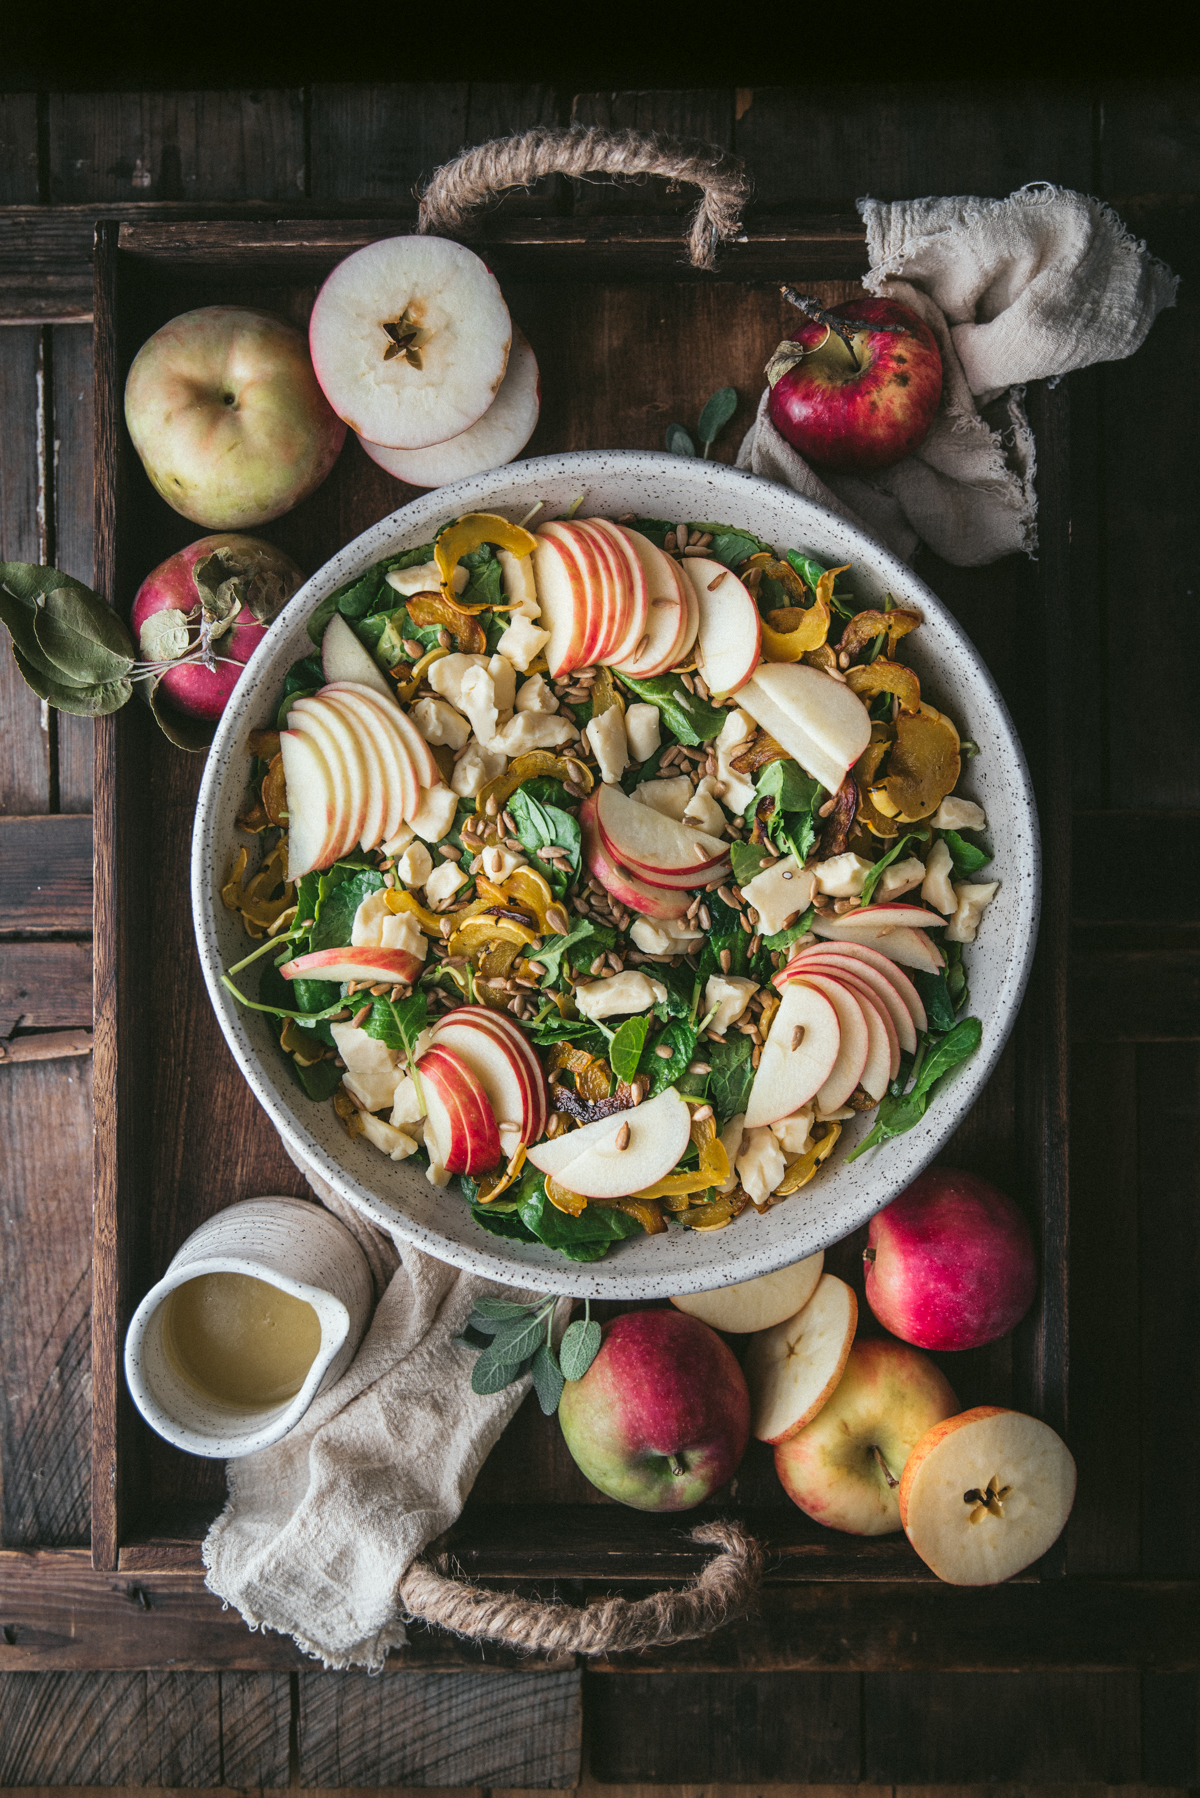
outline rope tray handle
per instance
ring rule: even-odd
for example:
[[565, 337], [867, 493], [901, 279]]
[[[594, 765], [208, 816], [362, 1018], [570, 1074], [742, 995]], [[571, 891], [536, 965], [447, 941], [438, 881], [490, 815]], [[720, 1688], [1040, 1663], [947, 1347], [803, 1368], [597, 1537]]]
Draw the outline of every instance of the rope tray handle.
[[700, 187], [701, 200], [688, 225], [687, 243], [690, 262], [698, 269], [714, 269], [717, 242], [733, 238], [739, 232], [741, 211], [750, 190], [741, 160], [713, 146], [630, 130], [610, 131], [596, 127], [536, 127], [524, 133], [490, 141], [465, 151], [435, 172], [421, 198], [418, 231], [453, 234], [475, 208], [512, 186], [529, 186], [540, 178], [555, 173], [578, 177], [590, 174], [637, 176], [653, 174]]
[[531, 1651], [602, 1655], [676, 1643], [706, 1635], [744, 1614], [762, 1580], [762, 1549], [736, 1522], [712, 1521], [691, 1530], [691, 1540], [719, 1550], [687, 1587], [636, 1600], [610, 1597], [581, 1608], [492, 1591], [450, 1578], [426, 1560], [415, 1560], [401, 1581], [398, 1596], [408, 1616], [471, 1639], [492, 1641]]

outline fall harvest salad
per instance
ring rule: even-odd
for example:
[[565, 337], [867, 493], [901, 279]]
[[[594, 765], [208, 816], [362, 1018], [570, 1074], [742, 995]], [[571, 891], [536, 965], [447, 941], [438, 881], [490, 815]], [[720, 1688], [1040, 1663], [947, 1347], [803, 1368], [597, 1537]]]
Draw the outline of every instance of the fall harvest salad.
[[290, 668], [273, 725], [251, 734], [251, 794], [238, 828], [263, 835], [258, 871], [240, 847], [222, 893], [260, 945], [224, 976], [239, 1002], [267, 1012], [298, 1083], [387, 1158], [418, 1158], [434, 1186], [456, 1185], [483, 1229], [594, 1261], [617, 1239], [674, 1225], [709, 1231], [789, 1198], [817, 1176], [855, 1111], [876, 1112], [856, 1155], [915, 1125], [941, 1078], [979, 1044], [961, 957], [997, 884], [977, 877], [990, 858], [981, 807], [953, 793], [971, 746], [927, 699], [903, 653], [919, 612], [857, 603], [851, 573], [721, 524], [566, 516], [528, 529], [490, 513], [451, 520], [432, 541], [381, 561], [325, 599], [308, 624], [315, 651]]

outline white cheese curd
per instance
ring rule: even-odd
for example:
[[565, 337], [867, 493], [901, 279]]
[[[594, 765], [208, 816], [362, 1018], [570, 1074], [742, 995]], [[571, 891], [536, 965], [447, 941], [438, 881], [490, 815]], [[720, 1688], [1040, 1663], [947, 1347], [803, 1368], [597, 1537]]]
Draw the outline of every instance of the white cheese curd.
[[419, 790], [420, 803], [417, 811], [410, 820], [415, 833], [429, 843], [436, 844], [449, 835], [453, 825], [457, 804], [457, 797], [451, 789], [443, 785]]
[[861, 893], [865, 879], [873, 864], [850, 851], [814, 865], [813, 871], [816, 880], [817, 890], [826, 895], [837, 898], [857, 897]]
[[578, 1010], [585, 1016], [594, 1020], [618, 1014], [630, 1014], [648, 1010], [655, 1002], [666, 999], [667, 992], [663, 984], [640, 971], [627, 970], [609, 979], [575, 987], [574, 997]]
[[460, 704], [476, 737], [483, 743], [490, 744], [498, 728], [500, 708], [498, 704], [493, 677], [487, 668], [474, 668], [465, 672], [460, 689]]
[[731, 712], [713, 744], [717, 759], [717, 791], [728, 812], [741, 815], [755, 797], [754, 781], [731, 767], [732, 759], [744, 750], [748, 740], [757, 728], [754, 720], [744, 711], [738, 709]]
[[893, 899], [922, 884], [926, 873], [926, 867], [917, 856], [909, 856], [885, 868], [875, 888], [875, 903]]
[[659, 749], [661, 741], [659, 708], [647, 702], [639, 702], [628, 706], [625, 719], [627, 735], [631, 756], [640, 763], [647, 761]]
[[753, 1202], [761, 1205], [781, 1182], [786, 1171], [786, 1164], [782, 1148], [770, 1129], [763, 1127], [746, 1131], [736, 1160], [736, 1169], [742, 1185]]
[[974, 802], [959, 797], [947, 796], [943, 800], [930, 822], [935, 829], [972, 830], [983, 830], [987, 824], [984, 809]]
[[413, 839], [414, 833], [410, 824], [405, 823], [400, 826], [395, 835], [382, 844], [381, 848], [385, 856], [394, 856], [402, 851]]
[[350, 947], [366, 946], [373, 947], [381, 946], [381, 936], [384, 919], [391, 915], [386, 902], [386, 890], [380, 889], [368, 895], [358, 906], [351, 928]]
[[372, 1113], [390, 1107], [396, 1079], [395, 1069], [391, 1068], [386, 1074], [378, 1072], [354, 1072], [349, 1070], [344, 1074], [342, 1084], [361, 1111]]
[[957, 908], [958, 902], [950, 877], [953, 864], [951, 853], [948, 846], [940, 837], [934, 844], [926, 863], [921, 890], [921, 897], [923, 901], [945, 915], [953, 913]]
[[507, 598], [513, 605], [513, 616], [520, 616], [532, 620], [541, 616], [531, 556], [518, 557], [511, 551], [501, 548], [496, 551], [501, 567], [503, 589]]
[[614, 705], [587, 723], [584, 733], [595, 754], [602, 781], [609, 784], [615, 784], [628, 766], [628, 748], [624, 721], [620, 708]]
[[634, 787], [631, 797], [637, 802], [678, 822], [682, 822], [687, 807], [691, 800], [693, 789], [686, 775], [667, 778], [653, 779], [640, 783]]
[[423, 1126], [423, 1145], [428, 1156], [429, 1164], [426, 1170], [426, 1177], [430, 1184], [438, 1188], [444, 1188], [449, 1182], [450, 1174], [440, 1160], [433, 1131], [426, 1126]]
[[495, 734], [488, 744], [489, 748], [513, 757], [538, 748], [557, 748], [576, 739], [579, 735], [576, 728], [567, 718], [528, 712], [516, 712]]
[[715, 1015], [710, 1020], [708, 1028], [722, 1035], [743, 1016], [753, 994], [759, 990], [759, 983], [744, 977], [713, 975], [708, 978], [700, 1011], [702, 1016], [706, 1016], [716, 1007]]
[[410, 708], [409, 717], [426, 742], [432, 745], [444, 745], [456, 750], [464, 746], [471, 735], [471, 724], [445, 700], [426, 696], [416, 701]]
[[957, 907], [946, 928], [945, 940], [965, 943], [974, 942], [982, 914], [998, 888], [999, 882], [983, 883], [955, 883], [953, 890], [957, 901]]
[[425, 677], [434, 691], [456, 708], [461, 709], [461, 687], [465, 675], [473, 668], [488, 668], [488, 657], [480, 655], [472, 655], [456, 652], [442, 657], [429, 665]]
[[762, 870], [741, 888], [743, 898], [756, 909], [759, 915], [758, 931], [763, 935], [773, 935], [784, 927], [793, 914], [805, 910], [811, 902], [815, 886], [813, 872], [801, 869], [794, 856], [789, 854], [768, 868]]
[[795, 1156], [805, 1153], [812, 1145], [811, 1126], [813, 1119], [813, 1108], [811, 1105], [786, 1118], [769, 1126], [785, 1154]]
[[391, 1097], [396, 1081], [396, 1072], [394, 1059], [386, 1044], [371, 1036], [362, 1028], [348, 1021], [331, 1023], [330, 1028], [337, 1050], [349, 1073], [359, 1076], [380, 1075], [390, 1079], [387, 1103], [391, 1104]]
[[534, 624], [526, 617], [518, 614], [512, 617], [512, 621], [497, 643], [497, 653], [506, 658], [518, 669], [524, 672], [549, 641], [550, 633]]
[[492, 780], [503, 774], [507, 766], [507, 758], [503, 752], [486, 749], [477, 739], [472, 739], [455, 765], [450, 782], [452, 791], [461, 798], [474, 798]]
[[511, 713], [514, 707], [516, 687], [516, 669], [512, 661], [504, 654], [496, 653], [488, 659], [487, 670], [492, 679], [496, 706], [502, 722]]
[[683, 814], [683, 822], [691, 824], [713, 836], [722, 836], [726, 828], [726, 816], [716, 795], [716, 783], [713, 777], [705, 776], [699, 782], [694, 793]]
[[531, 866], [527, 857], [505, 846], [497, 844], [485, 848], [472, 865], [473, 870], [481, 868], [486, 877], [494, 883], [500, 884], [516, 869]]
[[640, 917], [633, 924], [630, 934], [635, 945], [646, 954], [662, 955], [684, 953], [698, 942], [703, 942], [704, 932], [681, 921], [669, 920], [656, 920]]
[[382, 923], [379, 946], [388, 949], [402, 949], [415, 956], [418, 961], [424, 961], [427, 953], [427, 941], [412, 914], [408, 912], [394, 914], [389, 911]]
[[363, 1133], [370, 1142], [394, 1161], [400, 1161], [415, 1153], [418, 1145], [414, 1139], [393, 1126], [390, 1122], [360, 1110]]
[[395, 871], [397, 876], [406, 887], [417, 888], [423, 887], [431, 874], [433, 867], [432, 857], [424, 843], [414, 840], [396, 862]]
[[720, 1141], [725, 1150], [730, 1170], [728, 1177], [716, 1188], [720, 1194], [730, 1194], [738, 1183], [736, 1168], [736, 1160], [742, 1143], [744, 1132], [745, 1113], [739, 1113], [732, 1117], [721, 1132]]
[[[389, 571], [384, 579], [396, 591], [406, 597], [425, 592], [441, 593], [442, 583], [441, 572], [435, 560], [427, 563]], [[461, 564], [455, 568], [452, 583], [455, 593], [460, 595], [469, 582], [469, 571]]]
[[467, 876], [458, 864], [449, 860], [441, 863], [428, 878], [425, 884], [426, 897], [431, 904], [440, 903], [452, 897], [467, 881]]
[[395, 1085], [390, 1121], [395, 1128], [409, 1129], [411, 1134], [419, 1136], [423, 1114], [416, 1083], [409, 1075], [403, 1074]]
[[561, 704], [542, 674], [538, 673], [525, 681], [517, 691], [515, 701], [515, 708], [518, 713], [525, 712], [547, 715], [558, 713]]

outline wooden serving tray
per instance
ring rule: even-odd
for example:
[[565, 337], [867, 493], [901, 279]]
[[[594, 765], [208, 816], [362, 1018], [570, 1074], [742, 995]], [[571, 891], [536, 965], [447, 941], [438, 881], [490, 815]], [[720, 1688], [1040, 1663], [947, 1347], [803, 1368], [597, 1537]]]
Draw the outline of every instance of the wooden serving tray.
[[[193, 945], [187, 873], [192, 816], [202, 762], [170, 748], [140, 704], [97, 723], [95, 770], [95, 1168], [92, 1555], [39, 1553], [22, 1572], [19, 1605], [41, 1621], [22, 1664], [263, 1668], [303, 1664], [288, 1642], [249, 1634], [202, 1589], [199, 1543], [225, 1498], [224, 1466], [175, 1451], [141, 1422], [125, 1390], [121, 1350], [130, 1313], [188, 1233], [211, 1213], [245, 1196], [307, 1190], [229, 1056], [203, 988]], [[782, 223], [727, 248], [717, 275], [698, 275], [683, 263], [678, 220], [502, 220], [476, 239], [541, 361], [544, 409], [528, 454], [605, 446], [658, 449], [669, 422], [692, 424], [710, 391], [732, 383], [744, 402], [716, 453], [730, 461], [757, 402], [765, 358], [795, 318], [777, 291], [782, 279], [834, 301], [858, 291], [866, 251], [854, 220]], [[942, 1360], [962, 1404], [1010, 1402], [1067, 1434], [1066, 995], [1069, 853], [1065, 672], [1068, 404], [1064, 391], [1029, 390], [1039, 447], [1040, 559], [994, 583], [923, 558], [919, 569], [961, 618], [1000, 683], [1030, 757], [1048, 852], [1038, 960], [1016, 1031], [997, 1072], [944, 1158], [994, 1178], [1021, 1198], [1033, 1221], [1044, 1271], [1035, 1308], [1011, 1339]], [[755, 1443], [718, 1508], [738, 1513], [769, 1547], [768, 1585], [758, 1616], [707, 1641], [636, 1658], [635, 1666], [989, 1669], [1163, 1664], [1189, 1633], [1185, 1605], [1148, 1612], [1135, 1585], [1065, 1580], [1061, 1548], [1001, 1592], [966, 1593], [939, 1585], [899, 1536], [860, 1541], [813, 1525], [782, 1494], [768, 1450]], [[123, 429], [122, 388], [132, 355], [157, 326], [191, 306], [227, 301], [268, 307], [304, 323], [318, 282], [348, 250], [404, 227], [395, 221], [244, 221], [98, 225], [95, 263], [96, 585], [124, 615], [147, 570], [200, 533], [155, 496]], [[578, 1597], [684, 1579], [701, 1563], [677, 1519], [641, 1515], [599, 1498], [566, 1455], [557, 1424], [528, 1402], [491, 1456], [451, 1541], [461, 1568], [480, 1580]], [[263, 531], [309, 570], [413, 494], [369, 462], [351, 438], [332, 476], [310, 500]], [[425, 1664], [479, 1663], [479, 1650], [419, 1631], [409, 1653]], [[861, 1290], [861, 1232], [830, 1251], [826, 1264]], [[130, 1593], [155, 1616], [131, 1628]]]

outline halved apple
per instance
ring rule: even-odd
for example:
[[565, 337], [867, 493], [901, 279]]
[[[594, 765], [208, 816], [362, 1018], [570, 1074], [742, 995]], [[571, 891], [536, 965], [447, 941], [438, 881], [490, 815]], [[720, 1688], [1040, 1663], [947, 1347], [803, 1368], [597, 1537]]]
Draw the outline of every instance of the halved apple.
[[435, 1045], [422, 1056], [416, 1067], [424, 1088], [428, 1121], [442, 1165], [450, 1172], [464, 1174], [474, 1178], [493, 1169], [502, 1157], [497, 1121], [483, 1084], [459, 1054], [448, 1048]]
[[366, 946], [334, 948], [308, 953], [285, 963], [279, 971], [286, 980], [317, 979], [333, 982], [366, 981], [374, 983], [411, 984], [419, 977], [423, 964], [410, 950]]
[[489, 1029], [475, 1018], [461, 1015], [470, 1008], [460, 1007], [446, 1014], [433, 1025], [432, 1032], [434, 1044], [453, 1050], [475, 1075], [486, 1094], [498, 1124], [505, 1121], [517, 1127], [522, 1142], [527, 1143], [534, 1139], [539, 1109], [526, 1061], [505, 1038]]
[[814, 988], [828, 1000], [837, 1014], [839, 1029], [839, 1050], [833, 1068], [816, 1096], [819, 1108], [827, 1113], [843, 1106], [862, 1079], [867, 1067], [870, 1037], [862, 1007], [856, 998], [838, 981], [825, 976], [806, 973], [798, 977], [799, 981]]
[[852, 974], [870, 988], [889, 1016], [899, 1050], [915, 1055], [917, 1044], [917, 1032], [914, 1015], [904, 1000], [898, 987], [875, 967], [866, 961], [842, 952], [843, 945], [826, 944], [801, 952], [775, 979], [780, 988], [793, 973], [809, 966], [814, 971], [826, 970], [837, 976]]
[[460, 434], [420, 450], [393, 449], [359, 439], [366, 454], [395, 478], [415, 486], [433, 488], [506, 465], [519, 455], [537, 425], [540, 409], [540, 378], [535, 354], [520, 329], [514, 325], [511, 348], [504, 378], [490, 407], [477, 421]]
[[280, 736], [288, 814], [288, 880], [295, 881], [312, 870], [328, 866], [333, 859], [331, 849], [340, 833], [341, 823], [333, 774], [316, 738], [290, 730], [284, 730]]
[[[839, 1013], [829, 999], [812, 985], [797, 982], [786, 986], [766, 1040], [747, 1106], [746, 1128], [754, 1128], [778, 1122], [803, 1108], [824, 1088], [838, 1060], [840, 1045]], [[865, 1026], [861, 1024], [865, 1059]]]
[[605, 650], [603, 659], [615, 666], [634, 654], [648, 630], [649, 590], [641, 562], [632, 544], [616, 525], [607, 519], [596, 518], [585, 521], [609, 541], [620, 567], [619, 584], [622, 596], [621, 612], [624, 627]]
[[671, 1298], [671, 1303], [689, 1314], [697, 1317], [714, 1329], [728, 1333], [746, 1334], [767, 1330], [781, 1322], [795, 1317], [809, 1301], [816, 1289], [823, 1270], [823, 1252], [819, 1251], [798, 1262], [769, 1274], [712, 1291]]
[[816, 1416], [838, 1385], [852, 1346], [857, 1322], [857, 1302], [853, 1290], [834, 1275], [823, 1273], [810, 1299], [798, 1313], [755, 1336], [743, 1364], [752, 1403], [752, 1432], [758, 1440], [776, 1445], [795, 1435]]
[[1070, 1515], [1076, 1488], [1076, 1464], [1063, 1442], [1049, 1426], [1037, 1419], [1002, 1407], [979, 1406], [934, 1425], [916, 1442], [905, 1463], [898, 1494], [901, 1523], [914, 1549], [941, 1580], [963, 1586], [991, 1585], [1009, 1579], [1042, 1557], [1058, 1538]]
[[683, 564], [683, 572], [694, 590], [698, 611], [698, 631], [695, 648], [696, 666], [712, 693], [724, 695], [739, 690], [754, 673], [761, 655], [761, 617], [755, 600], [738, 577], [723, 564], [706, 557], [689, 557]]
[[922, 930], [862, 924], [843, 929], [841, 918], [831, 920], [823, 919], [818, 914], [811, 926], [815, 935], [832, 941], [864, 944], [874, 948], [891, 961], [923, 971], [937, 973], [944, 967], [943, 955]]
[[740, 690], [739, 704], [832, 794], [836, 792], [870, 740], [871, 725], [867, 709], [850, 688], [823, 671], [802, 663], [772, 663], [759, 666]]
[[726, 865], [730, 848], [726, 842], [670, 818], [632, 800], [618, 786], [606, 784], [599, 788], [595, 817], [608, 853], [652, 884], [663, 884], [657, 877], [675, 876], [677, 880], [665, 882], [674, 885], [680, 876], [702, 884], [713, 876], [706, 871]]
[[652, 1099], [530, 1148], [528, 1161], [569, 1190], [591, 1198], [627, 1197], [667, 1176], [679, 1160], [690, 1141], [690, 1110], [672, 1086]]
[[369, 687], [390, 702], [394, 697], [385, 677], [371, 654], [342, 615], [335, 610], [326, 627], [321, 640], [322, 665], [326, 684], [345, 681]]
[[595, 820], [595, 813], [599, 795], [597, 789], [581, 805], [579, 815], [584, 863], [589, 873], [627, 910], [657, 920], [678, 920], [686, 914], [690, 901], [687, 892], [655, 887], [642, 880], [611, 857], [605, 847]]

